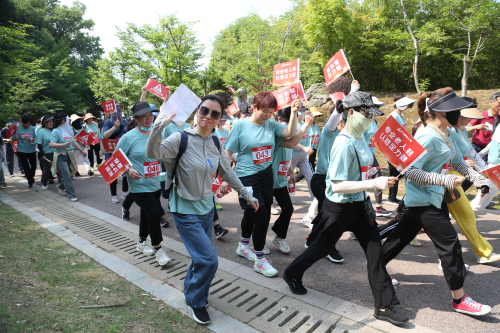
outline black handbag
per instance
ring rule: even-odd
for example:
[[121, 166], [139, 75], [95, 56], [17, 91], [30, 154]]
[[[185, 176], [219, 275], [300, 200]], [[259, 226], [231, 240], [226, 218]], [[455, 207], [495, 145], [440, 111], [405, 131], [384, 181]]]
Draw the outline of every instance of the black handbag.
[[[370, 226], [377, 225], [376, 220], [376, 216], [375, 211], [370, 200], [370, 197], [367, 197], [365, 191], [363, 191], [364, 200], [363, 203], [363, 209], [365, 214], [365, 218], [368, 223]], [[349, 140], [349, 145], [351, 145], [355, 152], [359, 170], [360, 172], [360, 179], [362, 182], [362, 171], [358, 154], [355, 147], [351, 144], [350, 139], [350, 138], [345, 135], [341, 134], [341, 135], [346, 136]]]

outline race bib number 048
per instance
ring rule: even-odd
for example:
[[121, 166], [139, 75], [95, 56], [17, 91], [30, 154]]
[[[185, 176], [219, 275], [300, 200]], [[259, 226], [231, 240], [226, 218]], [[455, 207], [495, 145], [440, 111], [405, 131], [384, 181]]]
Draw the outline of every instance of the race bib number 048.
[[145, 162], [144, 165], [144, 174], [145, 178], [149, 178], [159, 176], [160, 172], [160, 162], [158, 161], [154, 161], [150, 162]]
[[254, 164], [258, 164], [257, 165], [265, 163], [271, 161], [271, 154], [272, 146], [270, 145], [268, 146], [264, 146], [260, 147], [252, 148], [252, 152]]

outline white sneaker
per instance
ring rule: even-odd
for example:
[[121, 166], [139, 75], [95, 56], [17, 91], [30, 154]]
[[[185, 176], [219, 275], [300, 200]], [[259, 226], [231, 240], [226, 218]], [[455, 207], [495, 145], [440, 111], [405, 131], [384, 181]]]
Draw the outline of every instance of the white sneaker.
[[415, 238], [409, 243], [411, 246], [418, 247], [422, 247], [422, 243]]
[[264, 255], [265, 253], [266, 255], [271, 253], [271, 251], [265, 244], [264, 246], [263, 251]]
[[122, 192], [121, 197], [125, 199], [129, 193], [128, 191], [126, 192]]
[[350, 237], [352, 240], [357, 240], [357, 239], [353, 232], [349, 231]]
[[499, 260], [500, 260], [500, 254], [493, 253], [489, 253], [491, 254], [487, 257], [481, 257], [477, 256], [477, 263], [482, 264], [495, 262]]
[[313, 225], [312, 226], [312, 221], [313, 220], [309, 219], [307, 216], [303, 218], [301, 222], [303, 226], [310, 228], [308, 229], [312, 229]]
[[70, 198], [70, 201], [74, 202], [78, 201], [77, 197], [73, 197], [75, 198]]
[[399, 281], [391, 277], [391, 281], [393, 286], [395, 286], [399, 285]]
[[278, 215], [280, 214], [280, 210], [279, 210], [273, 206], [271, 208], [271, 214], [274, 215]]
[[256, 256], [254, 252], [251, 251], [248, 247], [248, 245], [246, 248], [242, 249], [242, 245], [240, 242], [236, 252], [238, 255], [246, 258], [251, 261], [255, 261], [256, 260]]
[[120, 202], [117, 196], [112, 196], [112, 202], [116, 204]]
[[138, 252], [142, 252], [142, 253], [147, 256], [151, 256], [151, 255], [155, 254], [155, 251], [147, 245], [147, 244], [145, 241], [141, 243], [139, 242], [138, 241], [136, 249]]
[[48, 185], [44, 185], [46, 186], [42, 185], [42, 190], [47, 190], [48, 189]]
[[289, 253], [290, 251], [290, 249], [285, 240], [275, 236], [274, 241], [273, 239], [273, 244], [278, 247], [281, 252], [284, 253]]
[[[443, 270], [442, 266], [441, 261], [442, 260], [438, 259], [439, 265], [438, 263], [438, 268], [439, 270]], [[466, 272], [469, 271], [470, 267], [470, 265], [464, 263], [464, 266], [466, 270]]]
[[[272, 277], [277, 275], [278, 271], [270, 265], [268, 261], [264, 258], [260, 260], [256, 261], [254, 265], [254, 271], [255, 271], [262, 274], [267, 277]], [[262, 262], [258, 264], [258, 261]]]
[[450, 212], [449, 214], [449, 218], [450, 220], [454, 220], [454, 218]]
[[162, 248], [159, 249], [159, 250], [155, 252], [156, 259], [159, 264], [159, 265], [163, 266], [166, 265], [171, 262], [171, 260], [167, 254], [166, 254]]
[[65, 196], [66, 195], [65, 190], [61, 189], [58, 187], [57, 186], [58, 190], [58, 191], [60, 195]]

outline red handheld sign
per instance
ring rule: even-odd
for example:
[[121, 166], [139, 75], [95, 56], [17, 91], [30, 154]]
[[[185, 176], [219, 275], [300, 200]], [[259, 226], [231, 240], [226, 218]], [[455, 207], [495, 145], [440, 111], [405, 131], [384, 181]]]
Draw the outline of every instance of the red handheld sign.
[[108, 153], [112, 153], [115, 151], [119, 138], [115, 139], [102, 139], [102, 143], [104, 147], [105, 152]]
[[116, 112], [116, 108], [115, 101], [113, 100], [110, 100], [102, 102], [103, 110], [105, 115], [106, 114]]
[[160, 83], [150, 78], [149, 78], [147, 82], [147, 90], [155, 95], [160, 98], [165, 99], [168, 95], [168, 93], [169, 89]]
[[482, 171], [486, 177], [492, 181], [495, 186], [497, 186], [497, 188], [500, 188], [500, 165], [497, 165], [486, 169]]
[[287, 62], [274, 65], [273, 78], [273, 87], [293, 84], [299, 82], [300, 68], [300, 59], [295, 59], [295, 60]]
[[99, 168], [98, 166], [98, 170], [108, 185], [115, 181], [115, 180], [133, 165], [120, 148], [106, 160]]
[[328, 86], [336, 79], [345, 73], [350, 70], [350, 67], [342, 49], [341, 49], [328, 61], [323, 70], [326, 84]]
[[7, 140], [8, 139], [9, 139], [14, 135], [17, 133], [17, 125], [13, 125], [10, 129], [5, 132]]
[[227, 109], [227, 112], [229, 116], [233, 116], [235, 113], [239, 111], [239, 108], [236, 102], [232, 103]]
[[277, 110], [279, 110], [291, 105], [293, 101], [296, 97], [298, 95], [305, 100], [305, 95], [302, 86], [301, 82], [291, 85], [284, 87], [272, 92], [276, 99], [278, 103]]

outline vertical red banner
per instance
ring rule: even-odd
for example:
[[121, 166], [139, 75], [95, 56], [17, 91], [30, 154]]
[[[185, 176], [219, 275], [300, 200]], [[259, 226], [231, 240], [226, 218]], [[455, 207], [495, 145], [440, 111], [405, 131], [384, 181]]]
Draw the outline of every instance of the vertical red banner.
[[350, 70], [350, 67], [342, 49], [341, 49], [328, 61], [323, 70], [326, 84], [328, 86], [336, 79], [345, 73]]
[[290, 85], [299, 82], [300, 78], [300, 59], [295, 59], [295, 60], [287, 62], [274, 65], [273, 78], [273, 87], [286, 85]]
[[115, 101], [113, 100], [110, 100], [102, 102], [103, 110], [105, 115], [106, 114], [116, 112], [116, 108]]

